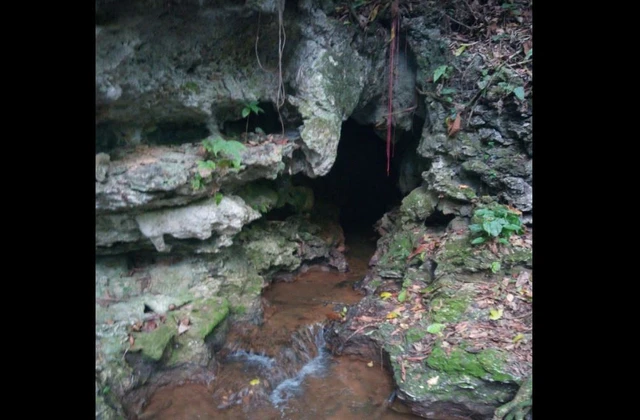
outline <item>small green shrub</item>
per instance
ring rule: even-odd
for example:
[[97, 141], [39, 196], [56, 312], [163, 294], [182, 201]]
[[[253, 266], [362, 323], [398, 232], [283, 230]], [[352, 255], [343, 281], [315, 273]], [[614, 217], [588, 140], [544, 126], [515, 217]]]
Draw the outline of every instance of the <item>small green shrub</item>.
[[484, 243], [488, 239], [497, 239], [500, 243], [508, 244], [507, 239], [513, 234], [520, 234], [524, 233], [524, 229], [518, 213], [505, 206], [496, 204], [488, 207], [477, 208], [471, 222], [475, 222], [468, 227], [472, 233], [478, 235], [471, 243], [475, 245]]
[[252, 112], [257, 116], [260, 112], [264, 113], [264, 110], [258, 106], [258, 101], [252, 101], [244, 104], [244, 108], [242, 110], [242, 116], [243, 118], [247, 118], [245, 134], [245, 137], [248, 137], [248, 130], [249, 116]]
[[264, 114], [264, 110], [258, 106], [258, 101], [250, 101], [252, 102], [245, 103], [245, 105], [243, 109], [242, 110], [242, 117], [244, 118], [248, 117], [251, 112], [252, 112], [257, 115], [262, 112]]
[[191, 181], [191, 185], [193, 190], [195, 191], [200, 190], [203, 186], [203, 180], [200, 174], [198, 173], [196, 173], [194, 177]]
[[241, 165], [241, 154], [245, 147], [242, 143], [234, 140], [226, 140], [220, 137], [211, 137], [201, 141], [208, 155], [208, 159], [197, 161], [198, 171], [191, 181], [191, 185], [194, 190], [200, 190], [204, 185], [205, 179], [210, 179], [212, 171], [218, 168], [228, 168], [234, 171], [238, 171]]
[[[232, 168], [239, 168], [241, 164], [241, 154], [245, 148], [244, 144], [234, 140], [226, 140], [220, 137], [206, 138], [202, 143], [206, 151], [211, 154], [214, 158], [219, 159], [217, 164], [224, 166], [230, 163]], [[220, 159], [220, 155], [227, 157], [227, 163], [224, 159]]]

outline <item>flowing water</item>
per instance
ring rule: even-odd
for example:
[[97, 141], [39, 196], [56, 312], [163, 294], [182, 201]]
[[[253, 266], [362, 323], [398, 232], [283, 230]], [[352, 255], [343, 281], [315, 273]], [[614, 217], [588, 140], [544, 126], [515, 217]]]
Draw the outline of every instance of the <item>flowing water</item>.
[[248, 325], [235, 327], [229, 334], [226, 345], [217, 355], [220, 367], [210, 384], [192, 383], [162, 388], [153, 395], [140, 418], [149, 419], [236, 419], [259, 420], [292, 419], [308, 420], [317, 419], [406, 419], [410, 417], [387, 409], [386, 401], [392, 393], [393, 385], [390, 375], [381, 368], [380, 360], [364, 360], [347, 356], [333, 358], [325, 347], [322, 324], [327, 318], [337, 319], [345, 306], [357, 303], [363, 297], [351, 287], [366, 274], [368, 261], [375, 250], [375, 243], [365, 238], [358, 238], [349, 245], [348, 260], [351, 272], [341, 273], [328, 271], [322, 267], [312, 267], [289, 283], [275, 283], [264, 292], [264, 324], [259, 327]]

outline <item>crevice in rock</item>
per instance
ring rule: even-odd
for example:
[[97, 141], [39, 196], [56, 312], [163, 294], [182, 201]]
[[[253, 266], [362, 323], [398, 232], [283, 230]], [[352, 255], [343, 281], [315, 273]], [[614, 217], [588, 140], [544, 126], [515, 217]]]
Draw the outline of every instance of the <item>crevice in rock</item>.
[[446, 227], [456, 216], [453, 214], [445, 214], [440, 210], [435, 210], [424, 222], [425, 226], [430, 227]]
[[[245, 118], [234, 120], [226, 121], [221, 124], [221, 133], [228, 137], [243, 138], [247, 132], [251, 133], [262, 130], [266, 134], [282, 134], [282, 128], [277, 110], [275, 106], [272, 102], [259, 102], [257, 106], [264, 111], [257, 115], [252, 112]], [[296, 123], [301, 122], [301, 118], [297, 112], [287, 108], [283, 116], [283, 121], [285, 125], [285, 130], [295, 127]]]
[[155, 125], [137, 126], [120, 124], [113, 122], [105, 122], [96, 125], [95, 133], [96, 137], [96, 153], [102, 152], [108, 153], [117, 148], [131, 147], [143, 144], [146, 145], [159, 145], [166, 146], [197, 142], [205, 138], [209, 135], [209, 131], [205, 122], [196, 120], [189, 121], [171, 121], [159, 123]]

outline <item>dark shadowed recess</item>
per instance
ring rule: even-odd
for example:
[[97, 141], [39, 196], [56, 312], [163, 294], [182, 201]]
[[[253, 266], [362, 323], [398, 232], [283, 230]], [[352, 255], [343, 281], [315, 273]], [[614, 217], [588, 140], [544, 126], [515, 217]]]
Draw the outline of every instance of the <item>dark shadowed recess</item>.
[[345, 233], [366, 233], [373, 232], [373, 225], [383, 214], [399, 204], [402, 197], [398, 187], [398, 166], [407, 141], [400, 141], [396, 144], [390, 173], [387, 177], [386, 166], [386, 144], [375, 132], [373, 126], [361, 125], [349, 118], [343, 125], [335, 163], [328, 175], [310, 180], [316, 199], [330, 201], [340, 208], [340, 223]]

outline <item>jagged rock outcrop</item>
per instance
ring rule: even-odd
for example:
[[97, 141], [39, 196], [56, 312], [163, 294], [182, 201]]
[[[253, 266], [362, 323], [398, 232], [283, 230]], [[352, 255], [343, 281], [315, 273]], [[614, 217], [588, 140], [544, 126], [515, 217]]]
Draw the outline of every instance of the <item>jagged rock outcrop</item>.
[[[388, 320], [373, 334], [355, 335], [347, 347], [343, 341], [352, 318], [336, 333], [345, 352], [364, 344], [386, 350], [402, 398], [421, 417], [455, 414], [487, 416], [496, 405], [511, 397], [530, 367], [473, 337], [463, 337], [465, 329], [481, 334], [487, 308], [478, 306], [482, 298], [499, 299], [481, 287], [496, 261], [519, 272], [520, 292], [530, 285], [524, 274], [530, 267], [529, 242], [512, 243], [506, 255], [469, 247], [467, 220], [483, 196], [489, 195], [520, 210], [532, 221], [532, 125], [529, 101], [517, 101], [503, 90], [517, 78], [504, 67], [497, 77], [504, 87], [494, 85], [482, 75], [482, 56], [451, 56], [446, 39], [435, 27], [441, 12], [419, 7], [403, 16], [401, 37], [405, 45], [396, 58], [396, 71], [388, 72], [388, 28], [373, 19], [368, 30], [334, 20], [335, 2], [303, 0], [287, 5], [281, 0], [253, 0], [242, 3], [231, 0], [96, 0], [96, 418], [113, 418], [119, 415], [118, 400], [133, 389], [155, 380], [154, 371], [194, 374], [210, 364], [231, 320], [259, 320], [261, 288], [279, 271], [295, 271], [306, 262], [323, 260], [344, 271], [346, 263], [337, 249], [344, 248], [344, 238], [337, 234], [328, 239], [313, 220], [295, 217], [280, 221], [257, 221], [263, 213], [286, 205], [308, 215], [314, 205], [312, 190], [286, 185], [285, 177], [301, 173], [313, 178], [327, 174], [335, 161], [342, 123], [348, 118], [380, 128], [386, 123], [389, 73], [395, 77], [392, 120], [402, 141], [414, 141], [399, 166], [401, 192], [406, 196], [400, 208], [385, 215], [377, 227], [383, 236], [372, 262], [375, 268], [362, 285], [370, 294], [354, 313], [373, 308], [385, 315], [393, 309], [388, 301], [380, 302], [376, 295], [381, 287], [416, 298], [421, 292], [432, 317], [399, 329], [406, 341], [397, 344], [397, 326]], [[209, 158], [200, 141], [220, 137], [243, 141], [239, 167], [220, 164], [203, 177], [202, 163]], [[434, 69], [449, 63], [466, 70], [449, 81], [466, 118], [459, 132], [451, 134], [452, 110], [433, 81]], [[456, 217], [446, 233], [423, 226], [428, 217], [441, 215]], [[425, 331], [434, 320], [455, 333], [452, 340]], [[402, 358], [420, 347], [429, 345], [430, 354], [420, 363]], [[261, 105], [265, 115], [245, 114], [249, 102]], [[519, 356], [526, 358], [529, 336]], [[523, 307], [510, 306], [519, 317]], [[508, 283], [501, 291], [513, 294]]]

